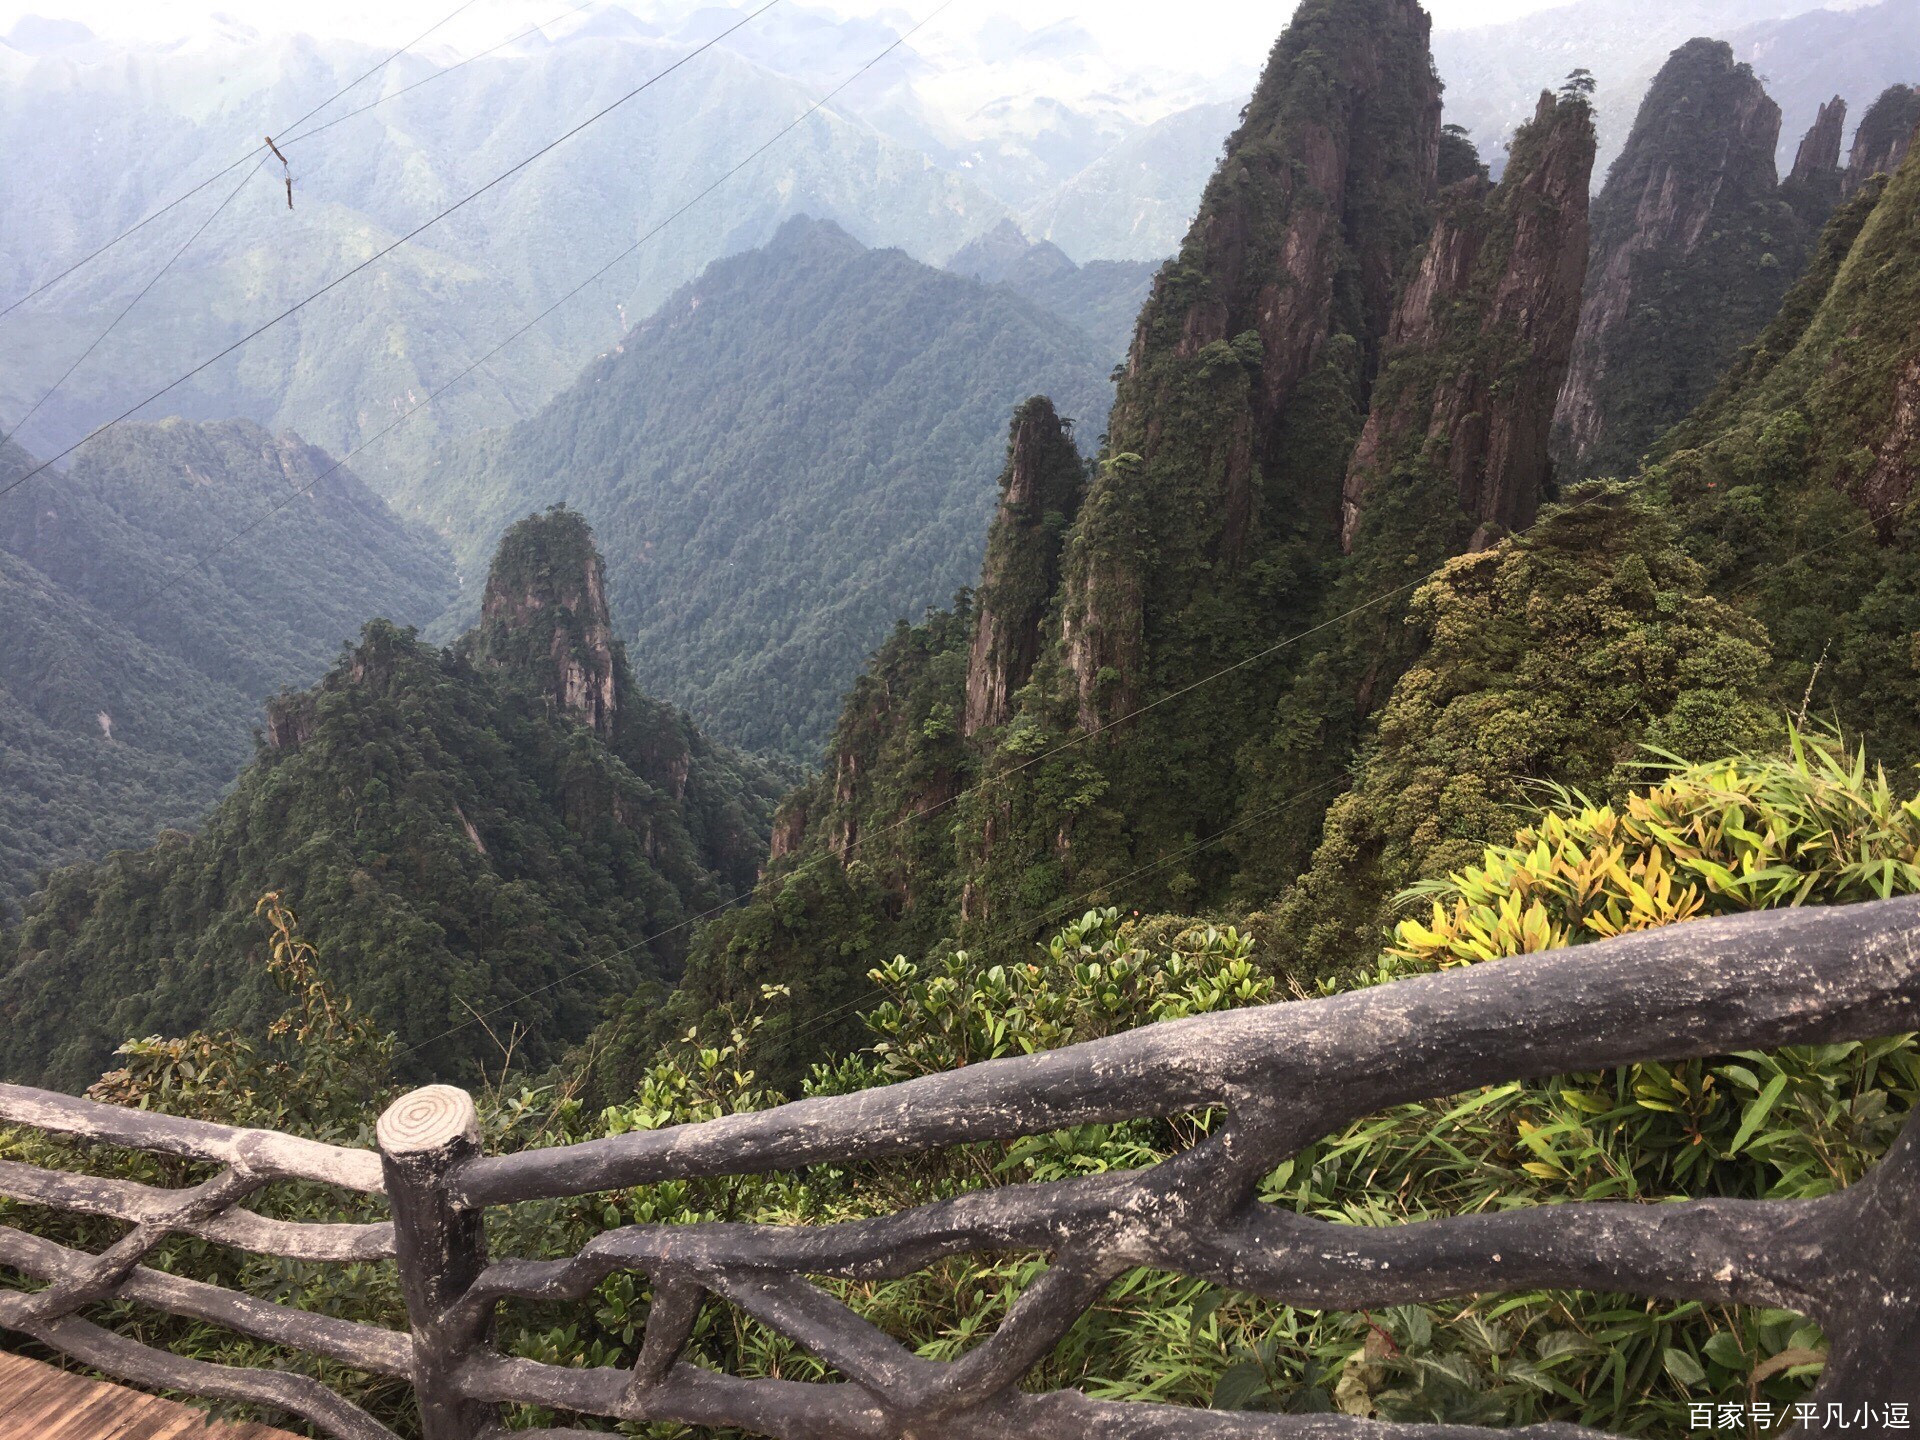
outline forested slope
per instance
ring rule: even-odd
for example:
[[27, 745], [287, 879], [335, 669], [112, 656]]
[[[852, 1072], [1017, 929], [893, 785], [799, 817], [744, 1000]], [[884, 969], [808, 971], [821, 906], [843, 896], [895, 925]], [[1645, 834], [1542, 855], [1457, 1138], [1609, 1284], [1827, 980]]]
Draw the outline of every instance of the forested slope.
[[256, 758], [196, 833], [171, 832], [152, 848], [57, 872], [0, 951], [0, 1007], [7, 1015], [0, 1073], [73, 1087], [85, 1084], [126, 1036], [228, 1024], [256, 1034], [280, 1004], [272, 982], [254, 962], [257, 900], [272, 889], [294, 904], [361, 1005], [410, 1047], [401, 1064], [409, 1074], [472, 1075], [486, 1049], [476, 1014], [535, 1066], [586, 1034], [603, 999], [673, 973], [692, 917], [752, 883], [775, 783], [758, 765], [709, 745], [678, 712], [638, 693], [606, 619], [603, 574], [584, 521], [564, 510], [528, 520], [510, 531], [490, 580], [484, 622], [454, 651], [439, 651], [386, 621], [374, 622], [317, 688], [273, 700]]
[[[1337, 13], [1375, 41], [1372, 74], [1396, 74], [1377, 46], [1393, 17], [1308, 6], [1280, 46], [1179, 261], [1163, 273], [1145, 310], [1099, 466], [1088, 476], [1059, 461], [1050, 410], [1036, 401], [1016, 416], [985, 575], [966, 605], [896, 630], [849, 697], [824, 774], [788, 798], [776, 823], [772, 866], [753, 903], [702, 932], [674, 1017], [745, 1003], [762, 982], [796, 987], [794, 1042], [775, 1023], [762, 1052], [777, 1075], [807, 1064], [875, 963], [956, 941], [991, 963], [1090, 901], [1247, 920], [1272, 965], [1304, 982], [1368, 963], [1395, 918], [1394, 897], [1471, 859], [1545, 783], [1616, 797], [1644, 779], [1649, 747], [1695, 760], [1778, 745], [1787, 715], [1868, 734], [1891, 764], [1920, 752], [1910, 635], [1920, 632], [1910, 520], [1916, 402], [1916, 166], [1866, 186], [1808, 245], [1805, 275], [1789, 288], [1766, 273], [1721, 301], [1774, 320], [1630, 484], [1555, 487], [1546, 454], [1557, 379], [1574, 349], [1592, 138], [1579, 92], [1544, 98], [1497, 187], [1473, 176], [1422, 195], [1417, 160], [1336, 130], [1370, 165], [1345, 179], [1372, 207], [1339, 264], [1352, 277], [1374, 264], [1398, 282], [1336, 291], [1326, 311], [1235, 309], [1256, 287], [1268, 243], [1299, 268], [1312, 211], [1286, 189], [1291, 55]], [[1409, 64], [1395, 135], [1419, 134], [1418, 69]], [[1313, 154], [1325, 185], [1337, 151]], [[1688, 88], [1676, 115], [1711, 100]], [[1785, 208], [1772, 183], [1754, 204]]]
[[961, 248], [947, 262], [946, 269], [986, 283], [1004, 285], [1087, 332], [1116, 362], [1123, 360], [1138, 312], [1148, 295], [1159, 262], [1147, 260], [1095, 260], [1078, 265], [1050, 241], [1029, 241], [1016, 223], [1008, 218]]
[[[1546, 490], [1546, 433], [1577, 320], [1594, 135], [1583, 95], [1543, 95], [1499, 187], [1471, 172], [1440, 194], [1441, 110], [1422, 11], [1400, 0], [1318, 0], [1301, 8], [1273, 55], [1178, 258], [1164, 267], [1142, 312], [1098, 467], [1084, 476], [1067, 459], [1056, 406], [1032, 402], [1015, 415], [981, 590], [958, 608], [897, 629], [847, 699], [825, 773], [788, 799], [776, 823], [774, 861], [752, 904], [702, 932], [679, 1006], [739, 1002], [767, 981], [795, 986], [800, 1030], [831, 1020], [875, 960], [950, 936], [990, 956], [1014, 953], [1049, 923], [1098, 896], [1184, 913], [1275, 893], [1308, 861], [1320, 815], [1367, 723], [1412, 655], [1402, 625], [1407, 591], [1439, 561], [1529, 521]], [[773, 1064], [805, 1064], [806, 1054], [773, 1040]]]
[[[442, 610], [453, 594], [452, 560], [430, 533], [400, 521], [375, 495], [321, 451], [245, 422], [209, 423], [126, 424], [81, 450], [68, 471], [47, 470], [0, 498], [0, 722], [6, 733], [0, 748], [0, 908], [19, 903], [38, 869], [99, 856], [112, 847], [148, 844], [159, 828], [196, 822], [245, 763], [258, 705], [281, 686], [315, 679], [370, 615], [421, 624]], [[0, 485], [35, 466], [14, 447], [0, 458]]]
[[1038, 388], [1054, 394], [1091, 444], [1105, 421], [1108, 361], [1082, 332], [1011, 293], [930, 268], [897, 251], [866, 250], [829, 222], [793, 220], [767, 248], [718, 263], [639, 326], [532, 420], [452, 447], [395, 498], [404, 511], [446, 531], [470, 572], [504, 526], [529, 509], [563, 499], [591, 519], [608, 553], [611, 610], [647, 688], [688, 707], [716, 736], [813, 763], [848, 683], [897, 617], [943, 602], [974, 579], [992, 499], [991, 471], [1009, 407]]

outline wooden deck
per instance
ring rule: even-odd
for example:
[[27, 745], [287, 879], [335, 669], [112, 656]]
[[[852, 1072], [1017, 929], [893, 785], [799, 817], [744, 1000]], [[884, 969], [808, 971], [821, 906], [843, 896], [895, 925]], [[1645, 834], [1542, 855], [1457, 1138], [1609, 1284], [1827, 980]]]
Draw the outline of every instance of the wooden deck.
[[0, 1352], [0, 1436], [8, 1440], [298, 1440], [287, 1432], [260, 1424], [211, 1421], [203, 1411], [118, 1385], [90, 1379], [17, 1354]]

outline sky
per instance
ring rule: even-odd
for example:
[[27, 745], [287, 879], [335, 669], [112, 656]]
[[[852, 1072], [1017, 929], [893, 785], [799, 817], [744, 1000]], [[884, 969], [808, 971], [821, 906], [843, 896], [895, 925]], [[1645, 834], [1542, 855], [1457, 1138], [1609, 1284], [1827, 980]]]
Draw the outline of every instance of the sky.
[[[104, 36], [170, 40], [208, 28], [214, 14], [224, 14], [262, 31], [301, 31], [354, 38], [380, 44], [402, 43], [446, 15], [456, 0], [153, 0], [0, 0], [0, 34], [27, 14], [78, 20]], [[1095, 35], [1115, 57], [1167, 60], [1169, 47], [1181, 52], [1179, 64], [1200, 64], [1208, 51], [1225, 56], [1243, 56], [1250, 44], [1263, 48], [1283, 26], [1291, 6], [1282, 0], [1041, 0], [956, 0], [935, 24], [968, 27], [998, 16], [1013, 16], [1030, 27], [1070, 18]], [[543, 21], [568, 9], [575, 0], [476, 0], [457, 25], [481, 30]], [[1427, 0], [1438, 24], [1448, 26], [1487, 23], [1549, 7], [1566, 0]], [[920, 16], [933, 8], [938, 0], [813, 0], [844, 15]], [[641, 11], [659, 8], [660, 0], [633, 0], [628, 7]], [[690, 9], [694, 0], [668, 0], [671, 8]]]

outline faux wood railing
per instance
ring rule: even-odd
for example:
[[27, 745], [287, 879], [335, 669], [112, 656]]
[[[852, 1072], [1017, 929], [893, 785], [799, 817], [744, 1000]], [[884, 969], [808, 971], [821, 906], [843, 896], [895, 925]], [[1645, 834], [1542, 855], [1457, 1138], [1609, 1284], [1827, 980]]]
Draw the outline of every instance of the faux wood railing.
[[[1920, 1030], [1920, 898], [1696, 922], [1316, 1000], [1210, 1015], [860, 1093], [559, 1148], [485, 1157], [467, 1094], [437, 1085], [403, 1096], [379, 1118], [377, 1154], [94, 1104], [38, 1090], [0, 1085], [0, 1121], [222, 1165], [214, 1180], [178, 1192], [3, 1163], [0, 1195], [133, 1223], [123, 1238], [95, 1256], [0, 1227], [0, 1263], [46, 1286], [0, 1294], [0, 1325], [138, 1384], [278, 1407], [343, 1440], [391, 1436], [386, 1427], [310, 1378], [194, 1361], [121, 1338], [74, 1315], [81, 1306], [115, 1296], [412, 1384], [426, 1440], [472, 1440], [499, 1432], [501, 1405], [520, 1401], [570, 1413], [731, 1429], [789, 1440], [1222, 1440], [1486, 1437], [1477, 1426], [1381, 1423], [1340, 1415], [1253, 1415], [1022, 1391], [1020, 1382], [1118, 1275], [1137, 1266], [1171, 1271], [1297, 1307], [1357, 1309], [1481, 1292], [1556, 1287], [1777, 1307], [1815, 1318], [1832, 1344], [1811, 1416], [1790, 1434], [1861, 1433], [1848, 1417], [1920, 1401], [1920, 1134], [1911, 1122], [1870, 1178], [1821, 1200], [1570, 1203], [1383, 1227], [1341, 1226], [1257, 1202], [1257, 1182], [1314, 1139], [1372, 1111], [1518, 1078]], [[818, 1227], [716, 1223], [611, 1229], [569, 1260], [487, 1259], [480, 1220], [486, 1207], [666, 1181], [836, 1164], [1215, 1107], [1226, 1119], [1205, 1142], [1148, 1170], [981, 1191], [882, 1218]], [[1041, 1252], [1052, 1260], [988, 1339], [951, 1363], [919, 1359], [814, 1282], [818, 1277], [895, 1278], [959, 1253]], [[411, 1323], [410, 1335], [299, 1311], [140, 1265], [173, 1232], [300, 1260], [395, 1260]], [[643, 1272], [654, 1297], [638, 1361], [630, 1370], [565, 1368], [502, 1355], [488, 1342], [497, 1302], [578, 1300], [614, 1271]], [[843, 1381], [806, 1383], [722, 1375], [679, 1358], [704, 1304], [731, 1304], [819, 1356]], [[269, 1220], [240, 1207], [248, 1196], [281, 1179], [387, 1194], [391, 1223], [323, 1226]], [[1596, 1433], [1553, 1423], [1517, 1432], [1543, 1438]]]

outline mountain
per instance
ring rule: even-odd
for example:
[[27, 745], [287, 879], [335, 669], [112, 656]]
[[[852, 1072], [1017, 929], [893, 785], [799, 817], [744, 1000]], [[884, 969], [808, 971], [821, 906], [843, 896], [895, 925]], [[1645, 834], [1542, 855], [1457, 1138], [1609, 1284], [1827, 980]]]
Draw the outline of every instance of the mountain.
[[388, 622], [375, 622], [316, 688], [273, 700], [255, 758], [196, 834], [169, 833], [153, 848], [54, 873], [0, 953], [0, 1005], [10, 1018], [0, 1049], [0, 1074], [74, 1088], [87, 1082], [124, 1036], [230, 1025], [255, 1033], [284, 1003], [253, 956], [263, 941], [253, 910], [263, 893], [278, 890], [328, 957], [330, 973], [408, 1048], [401, 1065], [411, 1075], [474, 1076], [477, 1029], [445, 1036], [480, 1013], [497, 1036], [518, 1035], [514, 1056], [536, 1067], [587, 1033], [603, 999], [674, 973], [690, 919], [750, 885], [764, 842], [773, 781], [762, 768], [706, 742], [681, 714], [638, 693], [607, 618], [603, 566], [580, 516], [560, 509], [520, 522], [505, 537], [488, 581], [482, 621], [454, 650], [436, 650]]
[[1920, 153], [1909, 151], [1894, 176], [1872, 178], [1832, 217], [1809, 266], [1774, 318], [1696, 415], [1663, 440], [1649, 474], [1673, 505], [1689, 547], [1720, 592], [1738, 596], [1772, 633], [1777, 669], [1772, 684], [1784, 702], [1835, 718], [1852, 733], [1869, 734], [1890, 767], [1920, 760], [1920, 691], [1908, 638], [1920, 628], [1920, 534], [1914, 530], [1911, 502], [1920, 468]]
[[[1090, 475], [1075, 465], [1056, 408], [1035, 399], [1015, 413], [981, 585], [954, 608], [897, 628], [850, 691], [822, 774], [782, 802], [767, 872], [752, 902], [702, 931], [665, 1024], [744, 998], [774, 980], [795, 987], [794, 1032], [818, 1037], [877, 961], [951, 937], [977, 955], [1004, 958], [1069, 911], [1112, 900], [1185, 914], [1275, 892], [1306, 863], [1328, 793], [1406, 662], [1404, 591], [1432, 566], [1529, 518], [1543, 497], [1548, 426], [1578, 313], [1594, 135], [1582, 95], [1542, 96], [1498, 187], [1471, 173], [1440, 193], [1441, 111], [1424, 14], [1409, 0], [1307, 0], [1278, 44], [1177, 257], [1159, 272], [1122, 371], [1101, 459]], [[780, 1033], [762, 1051], [775, 1074], [806, 1056]]]
[[1860, 119], [1849, 155], [1845, 188], [1848, 194], [1856, 192], [1875, 174], [1890, 174], [1897, 170], [1911, 146], [1920, 120], [1920, 87], [1896, 83], [1883, 92]]
[[945, 601], [975, 577], [993, 494], [990, 477], [1008, 408], [1036, 390], [1050, 391], [1091, 436], [1105, 421], [1108, 357], [1081, 332], [1012, 293], [923, 266], [901, 252], [867, 250], [830, 222], [793, 220], [765, 248], [720, 262], [674, 296], [533, 419], [450, 448], [395, 497], [405, 511], [443, 529], [468, 566], [513, 518], [562, 498], [593, 520], [609, 555], [611, 610], [647, 688], [688, 707], [716, 737], [805, 761], [816, 759], [848, 683], [897, 618]]
[[[347, 455], [382, 493], [428, 462], [438, 443], [532, 414], [630, 326], [713, 260], [763, 243], [795, 213], [831, 218], [868, 245], [899, 246], [931, 264], [1009, 215], [1076, 261], [1159, 261], [1177, 249], [1238, 110], [1242, 59], [1224, 54], [1207, 76], [1116, 61], [1080, 26], [986, 24], [964, 35], [920, 34], [735, 176], [721, 177], [902, 33], [898, 15], [851, 21], [784, 4], [663, 78], [598, 123], [157, 401], [142, 417], [249, 418]], [[264, 37], [230, 22], [188, 42], [133, 46], [24, 21], [0, 47], [0, 207], [0, 301], [10, 303], [272, 133], [291, 157], [298, 204], [289, 212], [275, 173], [235, 171], [0, 321], [0, 422], [14, 424], [203, 223], [209, 226], [19, 434], [44, 455], [246, 334], [734, 23], [734, 12], [695, 6], [646, 22], [623, 11], [572, 16], [505, 47], [475, 19], [466, 63], [435, 47], [401, 56], [290, 137], [283, 127], [385, 57], [363, 46], [308, 36]], [[1670, 5], [1589, 0], [1516, 23], [1437, 39], [1451, 114], [1490, 147], [1525, 118], [1538, 91], [1580, 64], [1598, 70], [1604, 150], [1623, 142], [1632, 108], [1667, 47], [1689, 34], [1725, 34], [1776, 83], [1793, 142], [1827, 98], [1871, 74], [1874, 89], [1919, 73], [1912, 0], [1807, 16], [1803, 0], [1764, 4], [1719, 0]], [[1120, 327], [1102, 302], [1132, 278], [1088, 269], [1071, 304], [1103, 341]], [[571, 288], [662, 224], [670, 227], [571, 299]], [[511, 336], [481, 371], [462, 372]]]
[[1251, 924], [1274, 963], [1306, 979], [1372, 965], [1406, 886], [1455, 873], [1511, 831], [1511, 814], [1546, 782], [1609, 798], [1641, 785], [1664, 756], [1715, 756], [1780, 747], [1782, 715], [1868, 737], [1891, 772], [1920, 758], [1920, 695], [1909, 638], [1920, 628], [1920, 536], [1912, 512], [1920, 449], [1920, 157], [1907, 158], [1895, 178], [1871, 177], [1831, 219], [1778, 313], [1701, 406], [1665, 438], [1634, 485], [1578, 485], [1528, 532], [1446, 565], [1423, 587], [1413, 615], [1421, 653], [1384, 707], [1348, 791], [1329, 810], [1324, 837], [1305, 875]]
[[[754, 149], [804, 113], [822, 94], [721, 47], [689, 60], [690, 45], [605, 18], [550, 40], [539, 37], [460, 66], [408, 53], [290, 137], [282, 127], [385, 57], [363, 45], [232, 31], [170, 46], [99, 45], [30, 55], [0, 44], [0, 211], [0, 293], [9, 303], [271, 133], [290, 157], [296, 204], [288, 210], [276, 169], [234, 172], [0, 322], [0, 418], [11, 426], [240, 183], [232, 202], [18, 437], [45, 455], [274, 316], [652, 76], [685, 62], [609, 115], [166, 397], [141, 418], [245, 416], [342, 454], [367, 441], [657, 226], [671, 226], [354, 462], [379, 483], [424, 463], [436, 440], [533, 413], [589, 360], [713, 259], [763, 243], [794, 213], [833, 217], [870, 243], [901, 246], [934, 262], [1007, 212], [1000, 201], [845, 112], [827, 107], [755, 159]], [[743, 160], [747, 166], [684, 216], [673, 216]]]
[[[126, 425], [80, 450], [67, 472], [48, 470], [0, 497], [0, 737], [0, 904], [23, 900], [38, 870], [149, 842], [159, 829], [197, 821], [247, 760], [252, 719], [269, 694], [320, 675], [368, 614], [422, 624], [443, 610], [455, 593], [451, 560], [430, 533], [401, 521], [346, 468], [293, 435], [274, 436], [247, 422], [196, 424]], [[0, 459], [0, 485], [35, 468], [24, 452], [12, 447]]]
[[1787, 169], [1792, 140], [1815, 121], [1821, 104], [1835, 94], [1847, 96], [1858, 118], [1874, 97], [1889, 88], [1920, 79], [1920, 0], [1882, 0], [1878, 4], [1825, 8], [1720, 33], [1732, 44], [1738, 58], [1753, 65], [1784, 112], [1780, 168]]
[[1006, 219], [956, 252], [945, 265], [949, 271], [989, 284], [1001, 284], [1081, 328], [1118, 362], [1124, 357], [1138, 311], [1148, 295], [1158, 263], [1140, 260], [1094, 260], [1078, 266], [1050, 241], [1030, 241], [1012, 219]]
[[1774, 164], [1781, 114], [1750, 65], [1738, 62], [1726, 42], [1695, 38], [1675, 51], [1647, 94], [1631, 134], [1595, 204], [1593, 246], [1578, 345], [1557, 416], [1559, 458], [1570, 474], [1629, 474], [1654, 441], [1704, 398], [1740, 346], [1753, 338], [1774, 313], [1840, 190], [1834, 109], [1830, 108], [1802, 146], [1807, 166], [1781, 187]]
[[1784, 172], [1792, 163], [1794, 146], [1832, 94], [1844, 93], [1858, 105], [1888, 85], [1920, 75], [1920, 4], [1913, 0], [1883, 0], [1877, 4], [1821, 8], [1803, 0], [1577, 0], [1490, 25], [1441, 29], [1434, 39], [1436, 62], [1447, 85], [1450, 116], [1492, 148], [1525, 115], [1537, 90], [1578, 66], [1593, 72], [1602, 175], [1625, 147], [1638, 107], [1673, 49], [1692, 37], [1728, 41], [1737, 61], [1752, 64], [1784, 114], [1776, 165]]
[[1050, 196], [1029, 208], [1020, 219], [1026, 231], [1081, 259], [1157, 260], [1177, 251], [1217, 160], [1221, 144], [1236, 126], [1238, 106], [1220, 101], [1194, 106], [1167, 116], [1126, 138], [1061, 184]]
[[[1567, 373], [1578, 321], [1590, 230], [1585, 191], [1595, 154], [1591, 127], [1564, 122], [1569, 101], [1543, 92], [1531, 122], [1516, 134], [1500, 185], [1476, 173], [1449, 185], [1417, 267], [1405, 281], [1386, 335], [1385, 364], [1347, 471], [1342, 497], [1342, 546], [1349, 551], [1364, 542], [1375, 510], [1408, 503], [1393, 491], [1449, 490], [1479, 531], [1466, 548], [1483, 549], [1486, 535], [1529, 527], [1549, 486], [1547, 445], [1560, 377]], [[1429, 527], [1445, 507], [1423, 502], [1416, 510]]]

